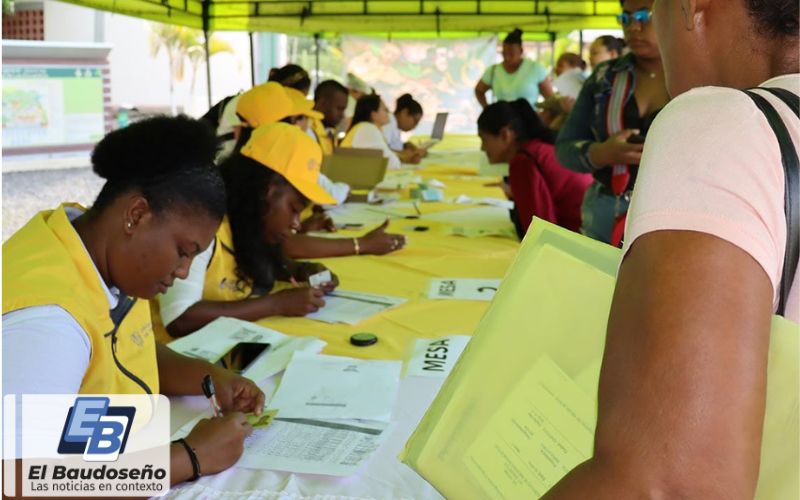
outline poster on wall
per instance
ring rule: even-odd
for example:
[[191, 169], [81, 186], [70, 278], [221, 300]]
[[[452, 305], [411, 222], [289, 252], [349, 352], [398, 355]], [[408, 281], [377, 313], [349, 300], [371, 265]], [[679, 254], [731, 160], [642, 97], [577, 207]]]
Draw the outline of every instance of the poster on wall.
[[342, 41], [343, 58], [347, 63], [347, 71], [357, 75], [375, 89], [383, 98], [390, 111], [394, 111], [396, 99], [406, 91], [421, 103], [424, 111], [423, 119], [414, 132], [418, 134], [430, 134], [436, 113], [442, 111], [449, 112], [446, 132], [473, 133], [477, 130], [476, 122], [481, 109], [474, 95], [474, 88], [485, 69], [497, 59], [497, 39], [493, 36], [465, 39], [396, 39], [388, 41], [384, 38], [356, 36], [343, 36]]
[[2, 148], [31, 148], [60, 145], [92, 144], [98, 141], [104, 133], [103, 77], [99, 67], [61, 66], [3, 65]]

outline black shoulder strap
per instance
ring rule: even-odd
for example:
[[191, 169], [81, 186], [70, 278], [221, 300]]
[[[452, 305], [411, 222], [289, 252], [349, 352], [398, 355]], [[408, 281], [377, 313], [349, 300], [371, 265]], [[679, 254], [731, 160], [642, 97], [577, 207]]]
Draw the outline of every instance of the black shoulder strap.
[[[784, 206], [787, 229], [783, 271], [779, 290], [780, 295], [777, 313], [782, 316], [785, 312], [786, 304], [798, 264], [798, 258], [800, 254], [800, 163], [791, 135], [779, 114], [766, 98], [754, 92], [745, 90], [745, 93], [750, 97], [765, 116], [777, 138], [780, 148], [785, 181], [785, 193]], [[762, 88], [784, 101], [794, 114], [800, 116], [800, 97], [784, 89]]]

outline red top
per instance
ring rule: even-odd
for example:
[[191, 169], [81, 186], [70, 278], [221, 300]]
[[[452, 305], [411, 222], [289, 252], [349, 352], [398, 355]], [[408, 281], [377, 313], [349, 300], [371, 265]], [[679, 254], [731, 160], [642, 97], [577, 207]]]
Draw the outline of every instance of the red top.
[[585, 192], [592, 181], [592, 175], [573, 172], [562, 166], [556, 158], [554, 145], [534, 139], [521, 145], [517, 154], [510, 163], [509, 182], [518, 217], [523, 230], [527, 231], [533, 216], [554, 223], [571, 230], [579, 232], [581, 224], [581, 206]]

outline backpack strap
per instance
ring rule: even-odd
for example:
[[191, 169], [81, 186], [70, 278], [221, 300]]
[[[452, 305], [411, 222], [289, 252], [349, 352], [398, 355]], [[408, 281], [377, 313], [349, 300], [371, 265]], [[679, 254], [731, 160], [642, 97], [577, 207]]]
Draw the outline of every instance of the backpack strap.
[[[777, 139], [780, 147], [785, 183], [784, 207], [787, 228], [783, 270], [779, 290], [779, 302], [777, 314], [784, 316], [788, 296], [796, 271], [800, 254], [800, 162], [790, 134], [785, 124], [776, 110], [766, 98], [750, 90], [743, 91], [750, 97], [765, 116]], [[783, 89], [761, 88], [784, 101], [794, 114], [800, 118], [800, 97]]]

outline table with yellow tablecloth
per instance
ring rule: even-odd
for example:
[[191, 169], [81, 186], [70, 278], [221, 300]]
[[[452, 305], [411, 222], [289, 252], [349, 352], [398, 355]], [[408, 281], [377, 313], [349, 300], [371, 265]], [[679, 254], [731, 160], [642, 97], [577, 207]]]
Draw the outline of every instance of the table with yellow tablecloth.
[[[319, 337], [329, 344], [322, 353], [372, 359], [402, 359], [410, 343], [419, 338], [429, 338], [452, 334], [470, 335], [487, 308], [487, 302], [471, 301], [431, 300], [426, 298], [430, 280], [436, 278], [502, 278], [515, 255], [519, 245], [515, 238], [501, 237], [468, 238], [449, 234], [451, 225], [443, 213], [476, 209], [476, 205], [451, 203], [457, 195], [466, 195], [473, 199], [485, 197], [504, 199], [503, 191], [495, 185], [500, 179], [478, 176], [477, 165], [449, 165], [454, 145], [461, 147], [470, 143], [466, 138], [457, 138], [439, 145], [441, 152], [433, 151], [426, 165], [413, 172], [426, 180], [436, 179], [444, 184], [445, 202], [419, 202], [417, 206], [422, 214], [418, 219], [392, 218], [387, 231], [406, 235], [408, 243], [404, 249], [384, 256], [354, 256], [323, 259], [318, 260], [338, 275], [341, 289], [403, 297], [409, 302], [352, 326], [341, 324], [332, 325], [304, 318], [266, 318], [257, 323], [287, 334]], [[507, 211], [491, 207], [477, 209], [490, 215], [484, 222], [513, 231]], [[379, 342], [366, 348], [349, 344], [350, 335], [358, 332], [369, 332], [378, 336]], [[417, 212], [409, 206], [394, 207], [390, 205], [375, 208], [391, 213], [413, 215]], [[339, 231], [340, 237], [354, 237], [366, 233], [368, 227], [358, 231]], [[403, 199], [408, 199], [410, 190], [406, 187], [397, 191]], [[428, 227], [424, 232], [413, 231], [418, 226]], [[435, 214], [436, 220], [427, 218]]]

